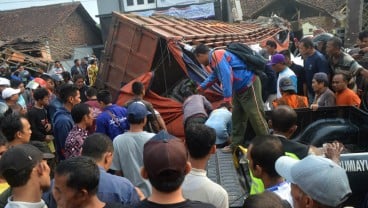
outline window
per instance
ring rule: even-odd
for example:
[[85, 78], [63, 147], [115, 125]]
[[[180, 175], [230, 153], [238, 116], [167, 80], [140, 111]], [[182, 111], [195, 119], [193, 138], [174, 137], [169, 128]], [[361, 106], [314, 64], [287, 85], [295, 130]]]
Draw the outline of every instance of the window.
[[134, 4], [134, 0], [127, 0], [127, 6], [133, 6]]
[[143, 5], [144, 4], [144, 0], [139, 0], [137, 1], [138, 5]]
[[155, 3], [155, 0], [148, 0], [149, 5], [151, 3]]

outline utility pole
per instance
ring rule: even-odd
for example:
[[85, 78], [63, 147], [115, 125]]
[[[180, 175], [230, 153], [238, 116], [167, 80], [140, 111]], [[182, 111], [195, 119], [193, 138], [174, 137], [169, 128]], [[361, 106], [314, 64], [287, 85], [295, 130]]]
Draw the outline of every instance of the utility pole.
[[364, 0], [346, 0], [346, 4], [347, 8], [346, 7], [346, 12], [347, 18], [346, 16], [345, 34], [344, 43], [345, 47], [349, 47], [355, 44], [358, 37], [359, 32], [362, 30], [362, 20], [363, 12]]

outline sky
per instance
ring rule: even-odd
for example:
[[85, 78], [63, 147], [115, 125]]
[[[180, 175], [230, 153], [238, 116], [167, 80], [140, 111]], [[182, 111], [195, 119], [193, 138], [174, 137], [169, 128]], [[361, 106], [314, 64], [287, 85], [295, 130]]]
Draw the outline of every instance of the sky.
[[[55, 4], [67, 2], [73, 2], [76, 0], [0, 0], [0, 10], [10, 10], [14, 9], [30, 7], [35, 6], [42, 6], [51, 4]], [[99, 19], [94, 16], [98, 15], [97, 0], [79, 0], [85, 8], [94, 19], [97, 23], [99, 23]]]

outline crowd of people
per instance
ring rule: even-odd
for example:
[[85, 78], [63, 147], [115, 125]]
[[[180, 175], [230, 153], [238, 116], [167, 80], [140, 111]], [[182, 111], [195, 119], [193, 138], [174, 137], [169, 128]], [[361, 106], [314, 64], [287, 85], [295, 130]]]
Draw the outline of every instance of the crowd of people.
[[[57, 61], [49, 72], [32, 78], [21, 65], [9, 76], [0, 77], [0, 112], [1, 116], [0, 155], [0, 207], [177, 207], [212, 207], [229, 208], [229, 196], [224, 188], [207, 177], [206, 167], [211, 155], [216, 153], [216, 148], [221, 148], [223, 152], [233, 152], [239, 145], [243, 145], [248, 123], [252, 126], [256, 136], [248, 145], [247, 156], [252, 180], [251, 195], [244, 201], [244, 207], [338, 207], [352, 194], [345, 171], [337, 165], [342, 147], [340, 143], [329, 143], [323, 149], [290, 140], [296, 129], [297, 115], [294, 108], [309, 108], [316, 111], [322, 107], [349, 105], [359, 107], [361, 103], [362, 87], [355, 84], [356, 77], [368, 77], [368, 71], [355, 53], [353, 57], [342, 51], [342, 42], [339, 38], [333, 37], [326, 42], [326, 51], [318, 51], [310, 38], [301, 39], [297, 46], [304, 60], [304, 67], [293, 63], [289, 50], [278, 53], [276, 43], [268, 40], [264, 56], [269, 60], [267, 66], [276, 74], [270, 82], [275, 84], [266, 98], [262, 97], [262, 84], [257, 74], [249, 68], [246, 62], [225, 49], [212, 50], [203, 44], [196, 46], [194, 56], [201, 65], [211, 67], [214, 72], [196, 89], [200, 94], [218, 80], [222, 83], [224, 102], [215, 109], [204, 95], [188, 92], [183, 103], [183, 126], [185, 138], [177, 138], [167, 132], [165, 122], [158, 111], [144, 97], [147, 90], [141, 82], [134, 82], [131, 88], [135, 96], [123, 106], [114, 105], [110, 91], [94, 89], [98, 70], [96, 59], [92, 59], [89, 65], [76, 59], [70, 73]], [[360, 34], [361, 43], [359, 53], [365, 52], [365, 43], [368, 38], [368, 31]], [[265, 109], [272, 109], [271, 117], [268, 122], [265, 117]]]

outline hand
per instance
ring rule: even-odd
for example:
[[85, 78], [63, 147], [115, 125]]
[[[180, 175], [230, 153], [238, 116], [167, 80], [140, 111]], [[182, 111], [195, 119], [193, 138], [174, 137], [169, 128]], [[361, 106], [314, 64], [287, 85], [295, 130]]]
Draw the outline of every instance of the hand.
[[47, 143], [52, 141], [54, 138], [52, 135], [46, 135], [45, 140]]
[[326, 157], [332, 160], [337, 163], [339, 163], [340, 159], [340, 155], [344, 148], [344, 145], [342, 143], [335, 141], [333, 143], [329, 143], [323, 144], [323, 150]]
[[46, 124], [44, 127], [47, 133], [48, 132], [51, 130], [51, 124]]
[[316, 111], [318, 108], [318, 104], [311, 104], [310, 109], [314, 111]]
[[135, 187], [136, 193], [137, 191], [138, 197], [139, 197], [141, 201], [145, 199], [145, 197], [142, 191], [137, 187]]

